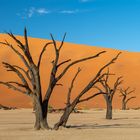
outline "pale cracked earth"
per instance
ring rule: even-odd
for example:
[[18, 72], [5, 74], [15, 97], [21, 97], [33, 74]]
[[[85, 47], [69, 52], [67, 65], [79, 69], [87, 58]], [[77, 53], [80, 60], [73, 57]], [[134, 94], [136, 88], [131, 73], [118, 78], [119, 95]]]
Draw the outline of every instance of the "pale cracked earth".
[[[0, 110], [0, 140], [140, 140], [140, 110], [126, 110], [128, 111], [114, 110], [113, 113], [113, 119], [111, 120], [106, 120], [105, 117], [105, 110], [94, 109], [90, 110], [84, 110], [83, 113], [75, 114], [71, 114], [71, 116], [69, 120], [68, 125], [71, 125], [71, 128], [61, 128], [60, 130], [56, 131], [46, 130], [36, 131], [33, 129], [34, 121], [34, 114], [33, 114], [31, 109], [18, 109], [14, 110], [9, 110], [11, 111], [4, 110]], [[61, 114], [57, 113], [52, 113], [50, 114], [49, 115], [49, 122], [52, 127], [53, 123], [57, 121]]]

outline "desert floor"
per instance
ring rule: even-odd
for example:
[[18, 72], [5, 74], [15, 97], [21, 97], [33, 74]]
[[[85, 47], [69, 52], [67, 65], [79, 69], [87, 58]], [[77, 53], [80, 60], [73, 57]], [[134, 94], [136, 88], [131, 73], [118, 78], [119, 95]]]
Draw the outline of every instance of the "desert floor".
[[[71, 114], [71, 116], [69, 120], [68, 125], [71, 125], [71, 128], [61, 128], [60, 130], [56, 131], [46, 130], [36, 131], [33, 129], [34, 121], [34, 114], [33, 114], [31, 109], [17, 109], [15, 110], [0, 110], [0, 140], [54, 140], [140, 140], [140, 110], [126, 110], [128, 111], [114, 110], [113, 113], [113, 119], [111, 120], [107, 120], [103, 117], [105, 117], [105, 110], [94, 109], [90, 110], [84, 110], [83, 113], [74, 114]], [[58, 113], [53, 113], [49, 114], [49, 121], [51, 126], [53, 126], [53, 122], [56, 122], [60, 116], [60, 114]]]

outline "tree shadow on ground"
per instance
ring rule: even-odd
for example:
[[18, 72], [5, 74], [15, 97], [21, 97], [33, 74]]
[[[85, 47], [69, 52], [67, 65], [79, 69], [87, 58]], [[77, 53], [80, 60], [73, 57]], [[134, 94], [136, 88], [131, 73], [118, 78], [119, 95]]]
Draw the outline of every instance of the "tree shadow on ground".
[[67, 128], [82, 129], [99, 129], [114, 128], [140, 128], [140, 125], [132, 123], [128, 123], [130, 124], [107, 124], [103, 125], [97, 124], [89, 124], [75, 125], [71, 125], [65, 127]]
[[23, 123], [19, 122], [1, 122], [0, 124], [3, 125], [23, 125], [28, 124], [26, 125], [33, 124], [32, 122], [21, 122]]
[[125, 117], [123, 118], [114, 118], [111, 120], [120, 120], [133, 119], [140, 119], [140, 117], [135, 117], [131, 118]]
[[131, 118], [125, 117], [123, 118], [114, 118], [111, 120], [124, 120], [129, 119]]

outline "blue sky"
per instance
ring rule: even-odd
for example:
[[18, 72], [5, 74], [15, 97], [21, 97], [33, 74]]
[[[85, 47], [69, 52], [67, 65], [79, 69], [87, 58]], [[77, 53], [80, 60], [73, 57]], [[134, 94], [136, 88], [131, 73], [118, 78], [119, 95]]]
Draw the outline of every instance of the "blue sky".
[[64, 33], [67, 32], [67, 36], [66, 41], [75, 43], [80, 44], [85, 44], [93, 46], [93, 45], [123, 50], [134, 51], [140, 51], [140, 0], [0, 0], [0, 32], [2, 33], [6, 31], [11, 31], [16, 34], [23, 35], [23, 30], [26, 25], [29, 33], [29, 36], [41, 38], [50, 38], [48, 33], [53, 33], [53, 34], [57, 40], [61, 40]]

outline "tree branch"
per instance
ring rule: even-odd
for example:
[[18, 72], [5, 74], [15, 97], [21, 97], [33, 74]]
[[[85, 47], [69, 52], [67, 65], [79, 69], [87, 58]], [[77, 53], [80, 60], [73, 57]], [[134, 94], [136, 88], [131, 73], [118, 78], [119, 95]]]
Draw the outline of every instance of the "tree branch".
[[0, 81], [0, 84], [2, 84], [6, 86], [7, 86], [7, 87], [20, 92], [29, 96], [33, 96], [32, 95], [30, 90], [24, 91], [18, 88], [11, 84], [7, 82], [4, 82]]
[[135, 96], [128, 98], [126, 101], [127, 104], [128, 102], [129, 101], [134, 98], [136, 98], [136, 96]]
[[92, 87], [100, 91], [100, 92], [104, 92], [101, 90], [102, 89], [97, 86], [95, 85]]
[[128, 95], [134, 92], [135, 90], [136, 89], [130, 91], [126, 94]]
[[13, 81], [10, 81], [5, 83], [14, 84], [18, 86], [23, 88], [28, 89], [28, 87], [27, 86], [17, 82]]
[[120, 51], [116, 56], [117, 57], [115, 57], [109, 62], [100, 69], [96, 75], [95, 79], [96, 78], [97, 78], [104, 69], [115, 62], [118, 58], [121, 53]]
[[[110, 87], [107, 82], [107, 80], [103, 79], [104, 80], [100, 80], [100, 82], [103, 87], [106, 91], [106, 93], [109, 93], [111, 89], [110, 88]], [[107, 73], [107, 75], [108, 75], [108, 74]]]
[[56, 78], [57, 68], [59, 57], [59, 53], [60, 55], [58, 48], [57, 50], [56, 41], [54, 39], [52, 34], [50, 34], [52, 39], [53, 44], [55, 51], [55, 58], [52, 62], [52, 66], [53, 64], [50, 75], [49, 86], [47, 90], [46, 91], [45, 98], [44, 96], [43, 104], [45, 104], [45, 103], [50, 97], [52, 93], [53, 89], [56, 85], [57, 83]]
[[25, 48], [25, 47], [22, 42], [13, 35], [13, 33], [9, 32], [11, 33], [6, 33], [18, 44], [18, 48], [19, 46], [21, 50], [22, 49], [24, 52]]
[[29, 51], [28, 41], [26, 28], [25, 27], [24, 32], [25, 46], [19, 39], [18, 40], [16, 36], [11, 33], [7, 33], [18, 45], [18, 47], [22, 50], [29, 62], [30, 63], [34, 63], [31, 55]]
[[81, 70], [79, 67], [78, 70], [75, 75], [71, 82], [71, 84], [69, 88], [67, 99], [67, 105], [70, 105], [71, 95], [72, 90], [74, 86], [74, 83], [77, 77]]
[[56, 86], [63, 86], [63, 84], [56, 84]]
[[127, 87], [124, 91], [126, 94], [127, 92], [130, 88], [131, 87]]
[[25, 45], [23, 45], [24, 47], [23, 51], [30, 64], [34, 64], [32, 57], [29, 50], [28, 42], [27, 31], [25, 27], [24, 32]]
[[[30, 73], [30, 74], [32, 78], [32, 82], [34, 82], [33, 71], [32, 72], [32, 67], [34, 64], [34, 63], [31, 56], [29, 52], [29, 48], [25, 49], [24, 45], [11, 33], [6, 33], [15, 40], [18, 44], [18, 45], [22, 50], [25, 56], [24, 56], [10, 44], [6, 41], [4, 42], [0, 42], [0, 43], [5, 45], [11, 48], [20, 58], [27, 68]], [[27, 37], [27, 33], [26, 35], [25, 39]]]
[[30, 77], [28, 73], [28, 71], [26, 71], [22, 68], [18, 66], [14, 65], [13, 66], [14, 68], [18, 68], [19, 69], [25, 74], [28, 79], [28, 80], [32, 82]]
[[28, 42], [27, 31], [25, 27], [24, 32], [25, 44], [25, 49], [26, 51], [29, 47]]
[[25, 86], [29, 87], [29, 86], [26, 80], [22, 74], [21, 72], [11, 65], [5, 62], [3, 62], [4, 67], [7, 68], [8, 71], [12, 71], [15, 72], [20, 79], [23, 83]]
[[121, 76], [119, 77], [118, 77], [114, 85], [114, 89], [113, 87], [114, 91], [115, 93], [117, 89], [117, 87], [124, 81], [120, 79], [124, 78]]
[[30, 70], [30, 67], [24, 56], [10, 44], [6, 41], [4, 42], [0, 42], [0, 44], [6, 45], [7, 46], [13, 50], [19, 57], [23, 62], [28, 69]]
[[102, 94], [106, 94], [107, 93], [100, 92], [98, 93], [97, 93], [84, 99], [79, 100], [79, 102], [77, 103], [79, 103], [90, 100], [91, 99], [97, 96]]
[[50, 34], [52, 40], [54, 45], [55, 51], [58, 51], [57, 47], [56, 42], [52, 34]]
[[72, 66], [80, 62], [81, 62], [91, 59], [98, 57], [103, 53], [107, 52], [105, 51], [101, 51], [103, 52], [100, 52], [97, 54], [93, 56], [88, 57], [81, 59], [75, 61], [69, 64], [62, 72], [56, 79], [56, 81], [59, 81], [63, 76], [69, 69], [70, 67], [71, 69], [71, 65]]
[[62, 65], [70, 61], [71, 61], [71, 59], [67, 59], [69, 60], [66, 60], [57, 65], [57, 69], [58, 68]]
[[[92, 88], [95, 84], [99, 82], [101, 78], [102, 79], [106, 74], [106, 73], [103, 74], [99, 76], [97, 76], [99, 77], [95, 79], [94, 77], [87, 85], [86, 87], [85, 85], [85, 87], [81, 92], [75, 99], [73, 102], [74, 105], [74, 102], [77, 102], [77, 99], [79, 103], [79, 99]], [[102, 91], [102, 93], [103, 93], [103, 92]]]
[[122, 76], [120, 76], [120, 78], [119, 76], [114, 84], [114, 86], [111, 92], [110, 91], [111, 95], [111, 101], [116, 91], [118, 86], [124, 81], [120, 79], [122, 79]]
[[52, 42], [48, 42], [50, 43], [46, 43], [41, 52], [39, 58], [38, 62], [37, 67], [40, 68], [40, 64], [42, 59], [43, 54], [45, 51], [48, 45], [52, 44]]
[[98, 82], [100, 82], [102, 78], [107, 74], [105, 73], [101, 75], [102, 71], [107, 67], [113, 63], [115, 62], [115, 59], [116, 61], [120, 54], [119, 52], [116, 57], [115, 57], [110, 61], [102, 67], [100, 68], [96, 75], [88, 84], [83, 90], [80, 94], [79, 96], [81, 96], [85, 93]]
[[121, 87], [119, 90], [121, 94], [121, 96], [126, 96], [125, 89], [124, 91]]
[[58, 50], [59, 51], [60, 51], [64, 43], [65, 37], [66, 37], [66, 33], [65, 33], [60, 46]]

